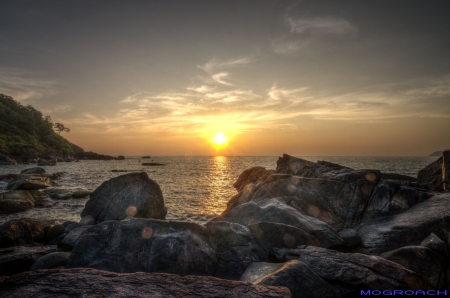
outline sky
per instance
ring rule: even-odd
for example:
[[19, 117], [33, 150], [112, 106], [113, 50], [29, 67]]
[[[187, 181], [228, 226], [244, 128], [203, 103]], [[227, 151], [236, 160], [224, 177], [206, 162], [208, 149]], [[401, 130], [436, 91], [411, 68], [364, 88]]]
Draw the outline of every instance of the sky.
[[[401, 0], [305, 1], [221, 1], [180, 0], [128, 1], [8, 1], [0, 0], [0, 92], [13, 97], [24, 105], [31, 105], [71, 129], [63, 137], [89, 151], [113, 155], [201, 155], [276, 156], [285, 153], [300, 156], [421, 156], [450, 147], [450, 2]], [[219, 146], [213, 141], [219, 131], [227, 142]]]

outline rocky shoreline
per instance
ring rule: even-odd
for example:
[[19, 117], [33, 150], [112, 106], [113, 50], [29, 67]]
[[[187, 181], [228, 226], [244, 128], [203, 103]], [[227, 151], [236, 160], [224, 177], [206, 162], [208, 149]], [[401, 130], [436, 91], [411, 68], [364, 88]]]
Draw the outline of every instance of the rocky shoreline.
[[92, 193], [84, 189], [64, 190], [53, 187], [53, 180], [58, 179], [58, 174], [49, 175], [36, 167], [20, 174], [1, 177], [9, 180], [8, 191], [0, 194], [0, 214], [6, 214], [36, 208], [51, 208], [52, 201], [70, 198], [89, 198], [78, 222], [65, 221], [60, 224], [33, 219], [15, 219], [0, 225], [0, 296], [11, 297], [35, 296], [40, 297], [106, 296], [206, 297], [352, 297], [362, 290], [411, 290], [415, 291], [450, 290], [450, 194], [448, 183], [450, 176], [450, 151], [444, 151], [440, 158], [420, 172], [416, 181], [402, 175], [385, 175], [376, 170], [356, 170], [323, 161], [315, 163], [285, 154], [278, 159], [276, 170], [254, 167], [244, 171], [234, 185], [237, 191], [222, 214], [203, 225], [187, 222], [164, 220], [167, 211], [160, 187], [143, 172], [129, 173], [106, 181]]

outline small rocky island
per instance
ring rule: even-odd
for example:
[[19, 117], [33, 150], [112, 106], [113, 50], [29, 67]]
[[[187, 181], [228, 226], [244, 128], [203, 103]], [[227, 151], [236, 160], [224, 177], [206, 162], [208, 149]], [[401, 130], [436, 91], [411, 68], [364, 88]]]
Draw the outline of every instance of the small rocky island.
[[450, 290], [450, 151], [444, 151], [440, 158], [419, 172], [417, 179], [402, 179], [402, 175], [386, 176], [376, 170], [357, 170], [323, 161], [311, 162], [285, 154], [277, 160], [276, 170], [255, 167], [245, 170], [234, 184], [237, 192], [230, 200], [222, 214], [203, 225], [187, 222], [164, 220], [167, 212], [161, 188], [143, 172], [130, 173], [106, 181], [92, 193], [80, 189], [69, 193], [52, 189], [52, 180], [58, 178], [35, 168], [9, 178], [8, 191], [0, 194], [0, 211], [4, 214], [31, 208], [51, 207], [52, 200], [66, 196], [89, 197], [79, 221], [59, 224], [33, 219], [15, 219], [0, 225], [0, 297], [71, 297], [75, 296], [200, 297], [352, 297], [362, 290], [407, 290], [419, 294], [437, 290]]

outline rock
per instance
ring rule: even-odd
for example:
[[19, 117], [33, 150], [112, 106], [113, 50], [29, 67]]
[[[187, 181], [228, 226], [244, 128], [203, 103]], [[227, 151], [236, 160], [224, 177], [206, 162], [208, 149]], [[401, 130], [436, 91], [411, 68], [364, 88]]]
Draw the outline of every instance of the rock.
[[78, 238], [66, 268], [84, 267], [93, 268], [117, 272], [135, 272], [139, 271], [150, 272], [163, 272], [184, 275], [188, 274], [211, 275], [216, 272], [218, 263], [216, 252], [208, 243], [208, 234], [206, 228], [194, 223], [132, 218], [128, 220], [104, 222], [94, 226], [84, 226], [73, 231], [67, 235], [63, 242], [73, 233], [79, 229], [87, 228]]
[[294, 259], [299, 260], [305, 264], [316, 274], [326, 281], [342, 295], [354, 293], [359, 295], [359, 289], [372, 289], [395, 290], [403, 289], [424, 290], [429, 288], [421, 276], [405, 268], [400, 265], [377, 256], [371, 256], [360, 254], [343, 253], [318, 247], [307, 246], [296, 249], [285, 250], [284, 255], [285, 260], [289, 261]]
[[119, 176], [102, 183], [90, 196], [81, 214], [81, 218], [87, 215], [92, 215], [100, 222], [110, 220], [122, 220], [128, 216], [132, 216], [140, 218], [147, 218], [164, 219], [167, 212], [164, 202], [164, 199], [159, 185], [148, 177], [147, 173], [142, 172], [132, 173]]
[[56, 237], [47, 243], [49, 245], [55, 245], [59, 246], [60, 245], [67, 234], [65, 233], [63, 234], [62, 234], [57, 237]]
[[449, 258], [449, 252], [445, 243], [445, 242], [433, 233], [430, 233], [420, 244], [420, 246], [423, 246], [433, 250], [445, 258]]
[[54, 268], [60, 266], [65, 266], [67, 264], [70, 254], [69, 252], [53, 252], [41, 257], [34, 262], [30, 268], [31, 272], [32, 271], [40, 269], [49, 269]]
[[75, 228], [69, 230], [68, 232], [66, 229], [67, 234], [64, 238], [61, 243], [62, 247], [66, 250], [70, 250], [77, 245], [78, 241], [79, 241], [81, 236], [90, 226], [79, 226]]
[[[304, 215], [293, 208], [275, 199], [267, 199], [257, 203], [251, 202], [241, 205], [229, 211], [224, 213], [212, 220], [213, 221], [223, 221], [237, 223], [246, 226], [262, 222], [267, 222], [278, 223], [294, 227], [301, 230], [306, 234], [310, 235], [317, 239], [320, 246], [325, 247], [333, 247], [343, 244], [343, 240], [337, 236], [327, 224], [316, 218]], [[299, 232], [298, 237], [303, 240], [300, 236], [301, 232]]]
[[254, 262], [267, 260], [268, 254], [259, 246], [251, 232], [247, 227], [235, 223], [221, 222], [208, 222], [206, 226], [208, 233], [209, 243], [216, 252], [218, 260], [218, 267], [214, 275], [217, 277], [231, 279], [238, 279], [249, 265]]
[[[21, 246], [8, 248], [4, 248], [0, 249], [0, 276], [17, 274], [29, 270], [32, 265], [36, 260], [45, 255], [56, 251], [56, 246], [41, 246], [25, 247]], [[2, 288], [2, 284], [0, 282], [0, 289]]]
[[257, 262], [250, 265], [239, 280], [250, 282], [257, 285], [280, 286], [288, 287], [293, 297], [323, 298], [328, 297], [336, 298], [341, 297], [336, 290], [331, 287], [330, 285], [317, 275], [305, 264], [297, 260], [293, 260], [286, 263], [269, 263]]
[[31, 195], [26, 191], [13, 191], [11, 192], [0, 193], [0, 214], [10, 214], [25, 211], [34, 207], [33, 199]]
[[39, 163], [36, 165], [41, 166], [53, 166], [57, 164], [57, 160], [55, 159], [49, 160], [45, 160], [41, 159]]
[[69, 233], [70, 232], [73, 230], [82, 226], [80, 223], [72, 223], [66, 226], [68, 227], [65, 228], [65, 232]]
[[36, 221], [29, 219], [14, 219], [0, 225], [0, 248], [24, 245], [33, 245], [34, 242], [43, 243], [45, 238], [44, 231], [41, 225]]
[[98, 154], [98, 153], [87, 151], [89, 152], [76, 152], [74, 157], [81, 160], [114, 160], [114, 158], [113, 156]]
[[142, 163], [142, 166], [165, 166], [165, 164], [157, 163]]
[[344, 246], [351, 249], [356, 247], [361, 244], [361, 239], [359, 235], [357, 234], [356, 230], [348, 228], [343, 229], [339, 230], [338, 234], [340, 238], [342, 238], [344, 241]]
[[67, 228], [68, 225], [69, 227], [69, 225], [74, 223], [77, 224], [77, 222], [73, 221], [65, 221], [61, 224]]
[[66, 200], [71, 199], [73, 195], [72, 194], [71, 192], [67, 192], [69, 193], [58, 194], [56, 198], [56, 199], [61, 200]]
[[26, 162], [27, 164], [36, 163], [38, 162], [38, 160], [34, 158], [30, 158], [26, 160]]
[[95, 225], [97, 223], [95, 217], [91, 215], [88, 215], [84, 217], [80, 220], [79, 224], [82, 226], [87, 225]]
[[148, 156], [143, 156], [140, 158], [145, 159], [149, 159], [152, 157]]
[[43, 190], [46, 193], [52, 198], [55, 199], [63, 199], [78, 198], [82, 198], [88, 196], [91, 192], [86, 189], [82, 188], [64, 188], [54, 187], [50, 187]]
[[288, 289], [284, 287], [278, 287], [255, 285], [245, 282], [224, 280], [206, 276], [182, 276], [160, 273], [147, 273], [141, 272], [129, 274], [121, 274], [86, 268], [78, 268], [76, 269], [49, 269], [28, 272], [13, 276], [3, 281], [0, 286], [0, 296], [12, 298], [33, 297], [46, 297], [50, 295], [57, 297], [192, 297], [207, 298], [211, 297], [248, 298], [291, 297]]
[[317, 163], [312, 162], [299, 158], [294, 157], [287, 154], [283, 154], [283, 157], [278, 158], [276, 172], [282, 174], [296, 175], [296, 176], [317, 178], [323, 173], [333, 170], [334, 169]]
[[404, 181], [415, 182], [418, 180], [414, 177], [404, 175], [392, 173], [381, 173], [381, 178], [387, 180], [397, 180]]
[[88, 197], [88, 196], [93, 192], [86, 189], [78, 189], [72, 192], [73, 199], [74, 197], [75, 199]]
[[115, 159], [118, 160], [125, 160], [125, 157], [123, 156], [119, 156]]
[[39, 175], [46, 174], [46, 172], [44, 168], [40, 167], [31, 167], [33, 168], [28, 168], [21, 171], [20, 174], [37, 174]]
[[321, 160], [317, 161], [317, 164], [328, 167], [329, 168], [333, 170], [341, 170], [345, 169], [354, 170], [351, 168], [347, 167], [334, 163], [326, 161], [319, 161]]
[[8, 157], [6, 155], [0, 154], [0, 165], [15, 165], [18, 163], [15, 160]]
[[450, 150], [444, 150], [441, 157], [434, 162], [430, 164], [426, 167], [418, 172], [417, 181], [420, 184], [431, 184], [437, 187], [437, 190], [441, 189], [446, 190], [450, 190]]
[[[35, 209], [36, 208], [49, 208], [55, 205], [55, 202], [45, 193], [41, 191], [37, 190], [29, 190], [28, 193], [32, 196]], [[15, 191], [11, 191], [9, 192], [13, 192]]]
[[9, 190], [37, 190], [49, 187], [54, 185], [54, 183], [50, 178], [44, 177], [23, 177], [9, 182], [7, 186], [8, 191]]
[[64, 162], [64, 159], [61, 157], [57, 157], [56, 160], [58, 162]]
[[440, 279], [443, 274], [444, 266], [445, 262], [443, 257], [429, 248], [421, 246], [406, 246], [381, 254], [380, 256], [386, 259], [401, 265], [406, 268], [419, 274], [423, 277], [430, 286], [436, 289], [443, 287], [440, 284]]
[[66, 233], [66, 228], [62, 225], [53, 225], [55, 226], [51, 226], [47, 233], [46, 238], [47, 242], [49, 242], [55, 238], [61, 235]]
[[433, 233], [444, 239], [444, 230], [450, 231], [450, 193], [444, 193], [432, 197], [427, 200], [416, 205], [402, 213], [392, 216], [373, 219], [363, 223], [356, 227], [354, 227], [361, 239], [362, 245], [355, 251], [367, 254], [379, 254], [405, 246], [413, 245], [417, 245], [431, 233]]

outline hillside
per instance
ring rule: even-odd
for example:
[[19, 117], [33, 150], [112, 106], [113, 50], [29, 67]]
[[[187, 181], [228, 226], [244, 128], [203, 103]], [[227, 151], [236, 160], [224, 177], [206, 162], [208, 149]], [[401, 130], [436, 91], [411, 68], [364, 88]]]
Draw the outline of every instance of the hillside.
[[53, 129], [54, 125], [49, 115], [44, 117], [42, 113], [30, 105], [24, 106], [9, 96], [0, 93], [0, 153], [5, 155], [16, 156], [32, 155], [36, 153], [45, 154], [55, 154], [63, 156], [73, 155], [75, 153], [72, 144], [64, 138], [56, 133]]

